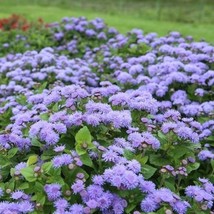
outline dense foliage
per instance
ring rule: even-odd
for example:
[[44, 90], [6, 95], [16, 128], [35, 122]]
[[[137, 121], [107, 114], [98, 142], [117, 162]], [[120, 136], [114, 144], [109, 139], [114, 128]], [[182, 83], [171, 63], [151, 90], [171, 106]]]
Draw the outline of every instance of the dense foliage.
[[35, 31], [36, 38], [45, 40], [39, 45], [31, 42], [33, 32], [19, 34], [20, 39], [25, 35], [25, 43], [19, 50], [15, 31], [11, 40], [1, 42], [0, 46], [7, 42], [16, 52], [2, 52], [5, 56], [0, 59], [0, 163], [1, 167], [0, 196], [0, 213], [69, 213], [73, 214], [84, 213], [161, 213], [205, 213], [209, 213], [213, 210], [214, 190], [214, 154], [213, 150], [214, 110], [214, 47], [205, 42], [194, 42], [191, 37], [184, 38], [177, 32], [172, 32], [165, 37], [159, 37], [153, 33], [145, 35], [141, 30], [135, 29], [125, 35], [119, 34], [115, 29], [107, 27], [100, 18], [90, 21], [81, 18], [64, 18], [62, 22], [49, 25], [44, 34]]

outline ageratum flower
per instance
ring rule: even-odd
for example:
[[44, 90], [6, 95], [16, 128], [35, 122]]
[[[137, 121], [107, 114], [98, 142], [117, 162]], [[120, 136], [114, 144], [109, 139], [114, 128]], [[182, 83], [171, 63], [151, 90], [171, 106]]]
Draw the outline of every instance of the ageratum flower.
[[185, 91], [181, 90], [177, 90], [179, 91], [174, 92], [171, 97], [171, 101], [172, 101], [174, 105], [183, 105], [188, 103], [187, 95]]
[[212, 194], [214, 193], [214, 185], [206, 179], [206, 181], [204, 181], [203, 186], [204, 190], [209, 193]]
[[139, 184], [139, 180], [137, 175], [133, 172], [131, 171], [127, 171], [123, 174], [122, 178], [122, 182], [123, 186], [124, 186], [128, 189], [132, 189], [136, 188]]
[[22, 191], [20, 190], [18, 190], [16, 191], [11, 194], [11, 198], [15, 200], [20, 200], [21, 198], [21, 200], [25, 199], [23, 200], [29, 199], [29, 196]]
[[108, 151], [107, 151], [102, 155], [102, 159], [106, 162], [112, 162], [117, 163], [120, 158], [119, 154], [117, 152], [110, 150]]
[[154, 149], [159, 149], [160, 145], [160, 144], [159, 140], [154, 137], [151, 133], [147, 132], [143, 132], [142, 135], [143, 139], [143, 143], [147, 143], [145, 144], [152, 145], [150, 146]]
[[198, 137], [197, 133], [194, 133], [191, 128], [186, 127], [184, 126], [180, 126], [182, 127], [178, 127], [175, 131], [179, 137], [181, 137], [183, 139], [189, 139], [196, 143], [200, 142], [199, 141], [199, 135]]
[[172, 206], [171, 206], [173, 210], [180, 214], [184, 214], [188, 211], [186, 210], [191, 207], [189, 203], [185, 201], [184, 202], [182, 201], [176, 201], [175, 204], [174, 202]]
[[20, 170], [27, 167], [27, 164], [25, 162], [21, 162], [15, 166], [15, 168], [16, 172], [20, 172]]
[[140, 173], [141, 169], [141, 166], [139, 162], [135, 160], [130, 160], [132, 161], [128, 161], [127, 168], [127, 169], [131, 170], [135, 173]]
[[102, 193], [104, 194], [100, 197], [99, 197], [97, 201], [98, 205], [102, 211], [107, 210], [110, 206], [112, 202], [113, 198], [112, 194], [108, 193]]
[[114, 146], [115, 144], [118, 148], [119, 147], [132, 151], [134, 151], [134, 150], [130, 142], [127, 141], [123, 138], [115, 138], [114, 141]]
[[205, 200], [209, 201], [213, 199], [213, 196], [205, 191], [199, 186], [188, 186], [185, 191], [186, 195], [195, 199], [196, 201], [201, 202], [204, 200]]
[[73, 163], [74, 160], [71, 155], [67, 154], [63, 154], [61, 155], [56, 156], [52, 159], [52, 163], [55, 168], [59, 168], [63, 166], [67, 166], [72, 163]]
[[107, 114], [104, 119], [104, 121], [112, 123], [115, 128], [129, 127], [131, 125], [132, 119], [130, 111], [126, 110], [122, 110], [124, 111], [112, 111]]
[[47, 145], [52, 145], [56, 144], [59, 140], [59, 134], [65, 133], [66, 131], [67, 130], [65, 125], [60, 123], [53, 124], [46, 121], [39, 121], [35, 123], [31, 126], [31, 127], [29, 131], [30, 136], [33, 137], [37, 136], [39, 137], [41, 141], [43, 141], [47, 143]]
[[202, 150], [200, 153], [199, 151], [198, 158], [203, 161], [204, 160], [210, 159], [214, 159], [214, 155], [211, 151], [207, 150]]
[[58, 199], [54, 202], [54, 206], [56, 209], [56, 214], [57, 212], [60, 213], [60, 212], [63, 213], [68, 206], [69, 205], [68, 201], [62, 198], [60, 198]]
[[116, 213], [120, 214], [124, 213], [124, 210], [127, 205], [127, 204], [126, 200], [120, 198], [116, 195], [113, 195], [112, 204], [113, 209], [114, 213]]
[[129, 95], [126, 93], [120, 92], [116, 94], [111, 96], [109, 99], [109, 102], [113, 103], [111, 104], [113, 105], [117, 105], [115, 106], [120, 105], [124, 106], [129, 104], [127, 103], [131, 102], [130, 101]]
[[9, 149], [11, 148], [11, 145], [9, 143], [9, 135], [3, 134], [4, 135], [0, 135], [0, 144], [2, 148]]
[[159, 107], [157, 100], [154, 99], [151, 94], [145, 91], [136, 90], [130, 94], [130, 98], [131, 102], [129, 102], [129, 106], [131, 109], [142, 110], [146, 111], [153, 114], [157, 113], [158, 109], [158, 105]]
[[60, 123], [57, 123], [52, 125], [54, 130], [58, 133], [62, 134], [66, 133], [67, 129], [65, 125]]
[[180, 111], [185, 114], [185, 115], [190, 117], [195, 116], [199, 116], [203, 111], [202, 107], [197, 103], [194, 103], [186, 105], [180, 107]]
[[144, 212], [149, 213], [147, 212], [152, 212], [156, 210], [157, 210], [158, 206], [159, 208], [158, 202], [157, 204], [154, 200], [154, 198], [150, 197], [146, 197], [143, 201], [142, 199], [141, 206], [141, 210]]
[[75, 182], [71, 187], [72, 191], [73, 189], [74, 194], [75, 194], [79, 193], [85, 189], [85, 186], [83, 181], [81, 180], [76, 180]]
[[93, 200], [95, 199], [91, 199], [87, 201], [86, 204], [89, 208], [94, 209], [98, 207], [98, 205], [97, 201]]
[[34, 207], [32, 203], [28, 201], [22, 201], [17, 204], [18, 206], [18, 211], [22, 213], [27, 213], [25, 214], [32, 212], [34, 209]]
[[96, 199], [102, 196], [104, 192], [104, 190], [101, 186], [97, 185], [91, 185], [87, 187], [87, 191], [89, 198], [94, 199]]
[[151, 193], [155, 191], [155, 184], [153, 182], [149, 181], [141, 180], [140, 183], [140, 190], [145, 193]]
[[167, 110], [164, 114], [163, 116], [167, 119], [172, 119], [174, 121], [178, 121], [176, 120], [180, 119], [181, 115], [180, 112], [177, 111], [172, 109], [173, 110], [169, 109], [171, 110]]
[[46, 127], [42, 128], [42, 129], [39, 134], [39, 139], [40, 137], [41, 141], [43, 141], [47, 143], [47, 145], [55, 145], [59, 140], [59, 136], [56, 132], [55, 133], [51, 127]]
[[88, 92], [84, 89], [83, 90], [80, 86], [76, 85], [71, 85], [73, 86], [66, 86], [62, 88], [62, 90], [61, 94], [66, 98], [70, 98], [78, 100], [85, 98], [88, 96]]
[[65, 145], [60, 145], [62, 146], [55, 146], [54, 149], [55, 152], [60, 152], [64, 151], [65, 147]]
[[144, 139], [143, 138], [141, 134], [137, 132], [133, 132], [132, 134], [131, 132], [128, 136], [128, 140], [132, 143], [132, 146], [136, 148], [137, 147], [138, 147], [142, 144]]
[[84, 117], [85, 122], [90, 125], [95, 126], [93, 127], [100, 125], [101, 119], [101, 118], [99, 114], [85, 114]]
[[85, 106], [87, 113], [90, 114], [97, 113], [102, 114], [106, 114], [112, 111], [111, 106], [107, 104], [100, 103], [96, 103], [92, 101], [89, 101]]
[[57, 199], [61, 196], [61, 192], [60, 188], [61, 190], [61, 185], [54, 183], [56, 184], [46, 184], [44, 187], [44, 189], [47, 195], [49, 200], [53, 201]]
[[172, 193], [169, 189], [165, 188], [161, 188], [158, 190], [153, 192], [153, 193], [155, 196], [155, 201], [158, 201], [156, 202], [161, 201], [171, 203], [174, 201], [174, 198]]
[[69, 213], [76, 214], [83, 214], [84, 213], [84, 209], [83, 205], [79, 204], [75, 204], [71, 205], [71, 207], [69, 209]]
[[44, 98], [44, 99], [43, 103], [48, 106], [49, 105], [53, 103], [55, 103], [61, 100], [61, 98], [60, 94], [54, 91], [52, 92], [50, 93], [52, 94], [48, 94], [48, 96]]
[[101, 185], [100, 186], [104, 183], [104, 181], [103, 177], [99, 175], [95, 175], [93, 178], [93, 183], [97, 185]]

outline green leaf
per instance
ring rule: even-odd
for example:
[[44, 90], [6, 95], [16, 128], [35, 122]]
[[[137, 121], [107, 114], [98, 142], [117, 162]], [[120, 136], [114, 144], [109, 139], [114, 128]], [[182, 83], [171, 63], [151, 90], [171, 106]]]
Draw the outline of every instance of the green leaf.
[[7, 157], [10, 158], [14, 157], [17, 153], [18, 152], [18, 148], [13, 148], [9, 150], [8, 155]]
[[38, 196], [37, 195], [33, 195], [31, 198], [31, 201], [36, 201]]
[[165, 134], [164, 134], [160, 131], [158, 131], [158, 136], [161, 142], [166, 143], [167, 143], [167, 139]]
[[24, 168], [20, 170], [21, 173], [27, 181], [32, 182], [36, 181], [37, 178], [34, 176], [34, 172], [33, 168], [29, 166], [29, 167]]
[[136, 156], [135, 156], [134, 160], [135, 159], [142, 165], [146, 164], [146, 163], [148, 160], [148, 156], [142, 156], [142, 154], [140, 154]]
[[84, 127], [80, 129], [77, 133], [75, 137], [76, 143], [76, 147], [75, 145], [76, 152], [79, 154], [77, 155], [82, 155], [86, 154], [88, 149], [94, 149], [95, 147], [93, 143], [92, 142], [92, 137], [89, 130], [85, 125]]
[[162, 166], [166, 165], [171, 161], [168, 159], [163, 157], [162, 158], [160, 154], [153, 154], [149, 155], [149, 162], [154, 165], [157, 166]]
[[1, 168], [3, 168], [10, 165], [12, 162], [6, 157], [2, 155], [0, 155], [0, 164]]
[[92, 161], [88, 153], [81, 155], [80, 158], [83, 164], [90, 167], [94, 168], [94, 166]]
[[58, 112], [59, 111], [59, 107], [58, 103], [55, 103], [52, 108], [53, 112]]
[[200, 149], [201, 147], [201, 143], [189, 143], [184, 145], [187, 145], [188, 148], [193, 151], [196, 149]]
[[36, 138], [32, 138], [31, 140], [31, 144], [34, 146], [39, 147], [43, 146], [42, 145], [38, 139]]
[[28, 166], [35, 164], [38, 160], [38, 156], [36, 155], [32, 155], [28, 158], [27, 165]]
[[42, 93], [43, 91], [46, 87], [48, 83], [49, 82], [44, 82], [38, 89], [38, 93]]
[[62, 179], [61, 175], [57, 175], [59, 176], [54, 176], [50, 177], [47, 179], [47, 183], [57, 183], [61, 185], [65, 185], [63, 184], [65, 183], [63, 177]]
[[10, 182], [5, 183], [5, 189], [9, 189], [13, 191], [15, 187], [15, 180], [11, 180]]
[[75, 139], [78, 145], [79, 144], [85, 143], [90, 144], [92, 140], [92, 137], [88, 128], [86, 127], [88, 126], [84, 126], [84, 127], [80, 129], [77, 133], [75, 137]]
[[172, 191], [175, 192], [175, 187], [173, 183], [169, 181], [165, 181], [164, 184], [164, 186], [168, 188]]
[[25, 95], [19, 95], [16, 99], [17, 102], [22, 105], [26, 105], [27, 103], [27, 99]]
[[43, 193], [44, 192], [44, 188], [43, 184], [39, 182], [35, 182], [35, 186], [34, 184], [35, 190], [36, 192], [40, 192]]
[[49, 117], [49, 114], [48, 113], [44, 113], [40, 115], [40, 118], [45, 121], [48, 121]]
[[125, 149], [124, 152], [124, 154], [123, 154], [126, 159], [128, 160], [132, 160], [134, 157], [135, 156], [134, 153], [129, 150]]
[[156, 210], [156, 214], [165, 214], [165, 208], [164, 207], [162, 208], [157, 211]]
[[152, 177], [157, 170], [157, 169], [149, 165], [145, 164], [146, 165], [142, 165], [142, 170], [141, 170], [143, 175], [145, 179], [148, 179]]
[[133, 211], [137, 205], [133, 203], [129, 204], [128, 205], [125, 210], [126, 210], [126, 213], [131, 213], [131, 211]]
[[44, 150], [41, 156], [41, 158], [43, 161], [50, 160], [52, 159], [55, 154], [56, 153], [52, 150]]
[[0, 114], [1, 119], [0, 122], [0, 128], [2, 129], [1, 125], [2, 127], [3, 125], [3, 127], [8, 125], [10, 123], [10, 119], [12, 116], [13, 115], [12, 112], [11, 108], [10, 108], [7, 110], [2, 114]]
[[180, 158], [189, 152], [190, 150], [189, 148], [183, 145], [176, 145], [175, 147], [170, 149], [167, 153], [168, 155], [172, 157], [172, 158], [176, 160]]
[[82, 155], [86, 154], [87, 152], [87, 150], [81, 147], [83, 146], [81, 144], [77, 144], [75, 147], [77, 154], [81, 156]]
[[187, 169], [187, 173], [191, 173], [189, 172], [196, 170], [200, 167], [200, 163], [194, 162], [196, 163], [188, 164]]
[[10, 174], [13, 178], [15, 172], [15, 168], [11, 168], [10, 170]]
[[36, 201], [42, 205], [44, 205], [46, 200], [46, 199], [45, 195], [39, 194], [37, 198], [38, 200]]
[[43, 164], [42, 167], [43, 171], [46, 173], [48, 173], [51, 169], [53, 165], [52, 166], [52, 162], [47, 162]]
[[213, 171], [214, 169], [214, 160], [212, 160], [210, 161]]
[[49, 171], [46, 173], [54, 177], [55, 176], [60, 176], [61, 174], [61, 168], [57, 168], [51, 167]]
[[129, 196], [130, 195], [130, 191], [126, 190], [118, 190], [117, 193], [120, 197], [124, 198]]
[[23, 183], [17, 188], [21, 190], [22, 190], [30, 188], [29, 187], [29, 183], [25, 183], [27, 182]]

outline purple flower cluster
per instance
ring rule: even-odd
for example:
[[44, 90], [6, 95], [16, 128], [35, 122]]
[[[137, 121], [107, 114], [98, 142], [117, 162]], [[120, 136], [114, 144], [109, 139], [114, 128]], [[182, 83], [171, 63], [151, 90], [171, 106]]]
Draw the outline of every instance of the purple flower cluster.
[[172, 209], [178, 213], [182, 213], [180, 214], [186, 213], [187, 210], [190, 205], [189, 203], [185, 201], [181, 201], [179, 197], [166, 188], [161, 188], [161, 189], [151, 192], [153, 193], [148, 194], [146, 198], [141, 202], [141, 209], [145, 212], [151, 212], [157, 210], [161, 203], [166, 203], [170, 205]]
[[160, 143], [159, 140], [154, 137], [151, 133], [147, 132], [140, 133], [136, 132], [135, 132], [128, 134], [128, 140], [133, 144], [131, 145], [135, 148], [138, 147], [136, 148], [141, 148], [145, 147], [144, 148], [148, 146], [152, 147], [154, 149], [158, 149], [160, 147]]
[[[33, 211], [34, 210], [34, 206], [32, 202], [30, 201], [31, 197], [23, 192], [23, 191], [18, 190], [14, 192], [13, 191], [10, 195], [10, 198], [16, 202], [1, 201], [0, 204], [0, 213], [28, 213]], [[2, 194], [1, 195], [2, 197]]]
[[199, 178], [199, 180], [201, 184], [201, 186], [198, 185], [194, 186], [188, 186], [185, 190], [186, 195], [189, 197], [193, 198], [196, 202], [200, 204], [202, 210], [204, 210], [211, 209], [213, 205], [214, 195], [214, 187], [213, 183], [209, 182], [208, 179], [203, 179]]
[[47, 193], [48, 199], [52, 201], [53, 200], [54, 200], [58, 199], [61, 195], [61, 190], [60, 192], [61, 186], [58, 184], [46, 184], [44, 187], [45, 192]]

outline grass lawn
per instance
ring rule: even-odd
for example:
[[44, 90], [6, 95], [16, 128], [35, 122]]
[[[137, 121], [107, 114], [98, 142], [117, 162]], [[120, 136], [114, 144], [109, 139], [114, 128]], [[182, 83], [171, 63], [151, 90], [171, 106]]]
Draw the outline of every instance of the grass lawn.
[[178, 31], [185, 35], [191, 35], [197, 40], [204, 39], [209, 42], [214, 43], [214, 25], [211, 23], [186, 23], [173, 21], [161, 20], [147, 18], [144, 16], [141, 17], [139, 14], [135, 14], [135, 15], [131, 12], [127, 14], [123, 13], [117, 13], [109, 11], [99, 11], [89, 7], [81, 8], [77, 6], [73, 7], [60, 7], [56, 5], [47, 6], [36, 4], [31, 4], [26, 1], [20, 1], [8, 0], [6, 1], [0, 0], [0, 18], [7, 17], [12, 13], [21, 14], [30, 19], [36, 19], [41, 16], [46, 22], [50, 22], [59, 21], [62, 17], [69, 16], [84, 16], [90, 19], [97, 17], [100, 17], [104, 19], [106, 23], [110, 26], [116, 27], [121, 33], [125, 33], [130, 30], [134, 28], [138, 28], [143, 29], [145, 33], [151, 32], [155, 32], [162, 36], [166, 34], [170, 31]]

